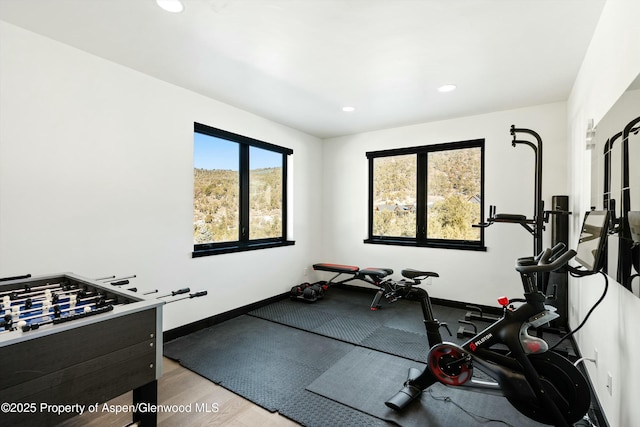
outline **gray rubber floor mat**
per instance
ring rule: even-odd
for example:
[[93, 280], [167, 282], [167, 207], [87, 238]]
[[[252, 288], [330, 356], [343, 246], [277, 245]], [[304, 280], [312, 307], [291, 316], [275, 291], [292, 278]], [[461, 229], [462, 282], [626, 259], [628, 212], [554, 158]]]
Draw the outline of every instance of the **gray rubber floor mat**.
[[307, 386], [354, 348], [353, 345], [250, 316], [241, 316], [165, 343], [164, 356], [180, 361], [181, 365], [216, 383], [273, 412], [278, 412], [304, 425], [313, 426], [341, 425], [346, 426], [387, 426], [386, 422], [305, 390]]
[[[271, 411], [277, 411], [302, 425], [323, 427], [328, 426], [442, 426], [510, 425], [524, 427], [540, 425], [521, 415], [503, 398], [434, 385], [423, 393], [420, 400], [413, 403], [401, 413], [394, 413], [383, 403], [402, 387], [409, 367], [424, 368], [428, 347], [419, 303], [401, 300], [378, 311], [369, 311], [367, 294], [346, 290], [332, 289], [329, 297], [312, 304], [286, 300], [274, 303], [233, 319], [165, 343], [164, 353], [187, 368]], [[456, 319], [464, 310], [433, 307], [439, 319]]]
[[412, 402], [401, 414], [386, 407], [383, 403], [401, 388], [410, 367], [423, 369], [425, 365], [387, 354], [367, 349], [356, 347], [308, 386], [307, 390], [328, 398], [360, 411], [395, 423], [404, 427], [419, 427], [423, 426], [438, 427], [461, 426], [508, 426], [521, 427], [542, 425], [526, 417], [513, 408], [504, 397], [466, 391], [459, 388], [450, 388], [440, 384], [435, 384], [424, 392], [419, 400]]
[[[346, 289], [331, 288], [323, 299], [312, 303], [286, 299], [249, 312], [249, 316], [254, 316], [346, 342], [418, 361], [425, 361], [429, 347], [420, 304], [415, 301], [400, 300], [392, 304], [384, 302], [381, 310], [371, 311], [369, 305], [373, 294]], [[434, 305], [433, 309], [438, 318], [452, 320], [464, 317], [465, 310]], [[444, 330], [442, 335], [446, 341], [459, 342], [464, 341], [448, 336]], [[457, 329], [457, 319], [450, 327], [454, 334]]]
[[360, 343], [361, 346], [386, 353], [426, 363], [429, 346], [425, 334], [423, 335], [399, 329], [384, 327], [380, 327], [372, 334]]

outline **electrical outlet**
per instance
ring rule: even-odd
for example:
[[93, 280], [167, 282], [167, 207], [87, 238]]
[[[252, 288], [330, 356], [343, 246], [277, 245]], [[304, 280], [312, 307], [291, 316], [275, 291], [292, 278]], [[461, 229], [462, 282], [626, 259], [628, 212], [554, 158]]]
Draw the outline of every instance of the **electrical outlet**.
[[308, 276], [308, 267], [306, 267], [305, 266], [304, 271], [303, 273], [304, 277]]
[[596, 348], [594, 348], [594, 363], [597, 368], [598, 365], [598, 349]]
[[607, 386], [606, 386], [610, 396], [612, 396], [612, 384], [613, 378], [611, 373], [609, 371], [607, 374]]

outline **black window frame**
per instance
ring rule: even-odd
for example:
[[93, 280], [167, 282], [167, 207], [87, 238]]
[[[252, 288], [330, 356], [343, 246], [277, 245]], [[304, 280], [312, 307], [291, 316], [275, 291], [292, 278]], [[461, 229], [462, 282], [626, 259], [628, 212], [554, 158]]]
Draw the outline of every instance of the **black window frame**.
[[[485, 138], [402, 148], [365, 152], [368, 160], [368, 238], [364, 240], [365, 243], [376, 244], [425, 247], [480, 251], [486, 251], [484, 235], [484, 228], [479, 227], [480, 237], [479, 241], [471, 240], [460, 240], [427, 238], [427, 224], [428, 154], [434, 152], [473, 148], [480, 148], [481, 152], [480, 173], [481, 177], [480, 190], [480, 222], [484, 222], [485, 162]], [[416, 237], [386, 236], [373, 236], [374, 212], [374, 159], [378, 158], [416, 154], [417, 158], [416, 209]]]
[[[253, 138], [194, 122], [194, 132], [238, 143], [239, 147], [239, 233], [237, 241], [194, 244], [192, 258], [222, 254], [294, 245], [295, 241], [287, 240], [287, 172], [288, 156], [293, 155], [293, 150]], [[282, 236], [272, 238], [250, 239], [249, 220], [250, 201], [249, 180], [250, 171], [249, 158], [250, 147], [259, 148], [282, 154]]]

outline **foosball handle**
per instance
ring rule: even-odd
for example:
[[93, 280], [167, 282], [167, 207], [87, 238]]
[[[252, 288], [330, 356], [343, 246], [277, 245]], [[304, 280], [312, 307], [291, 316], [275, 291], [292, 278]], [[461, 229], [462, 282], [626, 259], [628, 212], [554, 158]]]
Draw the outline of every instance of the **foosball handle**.
[[198, 297], [205, 296], [207, 295], [207, 291], [205, 290], [206, 291], [201, 291], [194, 293], [193, 293], [189, 295], [189, 298], [193, 298]]
[[171, 300], [164, 302], [167, 303], [173, 303], [179, 301], [185, 300], [186, 299], [190, 299], [207, 295], [207, 291], [197, 291], [199, 292], [192, 293], [187, 296], [185, 296]]
[[32, 277], [31, 274], [24, 274], [26, 275], [14, 276], [10, 277], [6, 277], [0, 278], [0, 282], [16, 280], [21, 279], [26, 279]]
[[190, 288], [184, 288], [174, 291], [171, 292], [171, 296], [174, 296], [187, 293], [190, 292]]

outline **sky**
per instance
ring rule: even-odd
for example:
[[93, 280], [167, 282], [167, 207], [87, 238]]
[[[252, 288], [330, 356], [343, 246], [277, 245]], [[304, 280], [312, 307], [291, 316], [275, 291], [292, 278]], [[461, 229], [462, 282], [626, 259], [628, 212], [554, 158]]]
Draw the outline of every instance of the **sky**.
[[[239, 147], [238, 143], [200, 133], [194, 132], [194, 168], [207, 169], [211, 170], [218, 169], [239, 171]], [[250, 147], [250, 169], [256, 169], [282, 166], [282, 154], [254, 147]]]

